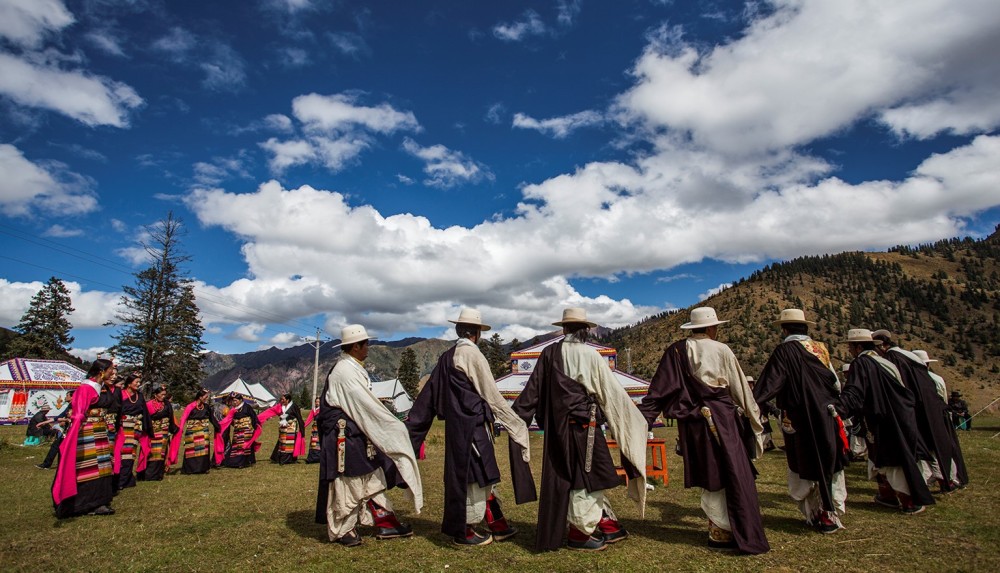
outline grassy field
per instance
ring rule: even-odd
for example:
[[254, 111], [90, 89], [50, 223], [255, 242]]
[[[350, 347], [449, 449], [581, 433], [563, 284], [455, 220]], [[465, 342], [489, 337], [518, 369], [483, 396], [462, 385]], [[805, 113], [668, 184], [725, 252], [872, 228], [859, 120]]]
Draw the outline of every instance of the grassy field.
[[[115, 498], [116, 516], [55, 520], [49, 492], [54, 472], [35, 469], [46, 447], [22, 448], [23, 427], [0, 429], [0, 571], [441, 571], [769, 571], [1000, 571], [1000, 500], [998, 496], [1000, 457], [1000, 420], [980, 420], [977, 429], [960, 434], [973, 483], [954, 495], [938, 497], [939, 503], [918, 516], [904, 516], [874, 505], [875, 484], [865, 481], [862, 463], [848, 468], [848, 512], [844, 519], [847, 529], [826, 537], [806, 528], [784, 487], [786, 465], [781, 451], [771, 451], [759, 463], [758, 486], [771, 553], [751, 557], [710, 550], [705, 546], [706, 526], [696, 490], [684, 490], [680, 458], [670, 453], [671, 482], [650, 492], [645, 520], [640, 520], [635, 505], [624, 497], [623, 487], [613, 491], [612, 502], [633, 537], [598, 554], [583, 554], [566, 550], [539, 554], [533, 550], [537, 504], [513, 505], [509, 483], [501, 483], [501, 494], [511, 499], [505, 510], [520, 533], [513, 540], [478, 549], [454, 547], [439, 531], [442, 506], [443, 424], [437, 423], [428, 440], [428, 459], [421, 464], [426, 500], [423, 512], [415, 516], [397, 489], [390, 494], [402, 519], [414, 525], [414, 538], [376, 542], [368, 530], [364, 545], [350, 550], [327, 542], [325, 527], [313, 523], [317, 465], [276, 466], [264, 461], [247, 470], [215, 470], [204, 476], [168, 475], [162, 483], [141, 483]], [[533, 436], [535, 475], [540, 475], [541, 436]], [[273, 424], [263, 436], [268, 454], [276, 436]], [[673, 442], [675, 428], [662, 428], [655, 433]]]

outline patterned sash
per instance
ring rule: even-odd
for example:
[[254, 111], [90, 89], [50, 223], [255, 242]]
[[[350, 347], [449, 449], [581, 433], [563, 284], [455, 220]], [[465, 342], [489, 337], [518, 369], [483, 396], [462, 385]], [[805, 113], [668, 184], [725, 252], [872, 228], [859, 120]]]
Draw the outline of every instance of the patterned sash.
[[157, 461], [164, 461], [166, 457], [167, 440], [167, 434], [169, 430], [169, 420], [166, 416], [152, 421], [152, 425], [153, 435], [150, 441], [150, 452], [148, 461], [152, 462]]
[[184, 454], [185, 458], [191, 458], [203, 456], [207, 456], [209, 452], [208, 433], [209, 421], [205, 419], [192, 420], [188, 419], [185, 425], [184, 444]]
[[314, 422], [312, 426], [309, 447], [310, 451], [320, 451], [320, 446], [318, 424]]
[[76, 458], [77, 482], [81, 483], [113, 475], [113, 464], [112, 453], [108, 437], [108, 430], [106, 420], [106, 408], [93, 408], [87, 411], [87, 417], [81, 427], [77, 440], [77, 453]]
[[823, 365], [829, 368], [831, 363], [829, 352], [825, 345], [821, 342], [810, 339], [806, 340], [800, 340], [799, 342], [806, 350], [808, 352], [820, 360]]
[[298, 425], [296, 420], [290, 419], [286, 425], [279, 430], [279, 452], [285, 454], [294, 455], [294, 449], [296, 438], [298, 431]]
[[230, 451], [231, 455], [245, 455], [251, 453], [249, 448], [253, 432], [252, 422], [250, 417], [237, 418], [233, 420], [232, 425], [233, 431]]
[[121, 431], [124, 436], [124, 441], [121, 456], [123, 460], [133, 460], [139, 444], [136, 429], [141, 426], [141, 416], [129, 415], [122, 415], [121, 422]]

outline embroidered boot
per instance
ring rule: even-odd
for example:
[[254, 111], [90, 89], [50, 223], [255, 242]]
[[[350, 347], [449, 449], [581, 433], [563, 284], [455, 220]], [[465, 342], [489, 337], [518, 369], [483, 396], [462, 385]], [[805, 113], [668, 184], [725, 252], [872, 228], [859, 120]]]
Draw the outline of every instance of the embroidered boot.
[[878, 486], [878, 493], [874, 496], [874, 500], [877, 504], [894, 509], [899, 509], [899, 502], [896, 497], [896, 492], [893, 490], [885, 476], [878, 474], [876, 478]]
[[629, 535], [627, 531], [617, 520], [610, 517], [604, 512], [600, 521], [598, 527], [603, 534], [607, 543], [612, 544], [626, 539]]
[[494, 541], [494, 536], [490, 534], [481, 534], [474, 529], [471, 525], [467, 525], [466, 528], [464, 537], [457, 537], [453, 538], [453, 543], [457, 545], [470, 546], [483, 546], [488, 545]]
[[897, 492], [897, 495], [899, 499], [901, 511], [906, 514], [913, 515], [926, 511], [924, 505], [916, 505], [913, 501], [911, 496]]
[[569, 528], [567, 547], [574, 550], [585, 551], [600, 551], [606, 549], [608, 545], [606, 543], [604, 537], [599, 528], [595, 530], [593, 534], [588, 534], [581, 531], [571, 525]]
[[388, 539], [413, 536], [412, 527], [399, 522], [394, 513], [380, 506], [371, 500], [367, 500], [367, 506], [372, 516], [377, 531], [375, 535], [376, 539]]
[[503, 541], [512, 537], [517, 533], [517, 529], [509, 525], [503, 514], [499, 501], [494, 494], [491, 493], [487, 501], [485, 519], [495, 541]]

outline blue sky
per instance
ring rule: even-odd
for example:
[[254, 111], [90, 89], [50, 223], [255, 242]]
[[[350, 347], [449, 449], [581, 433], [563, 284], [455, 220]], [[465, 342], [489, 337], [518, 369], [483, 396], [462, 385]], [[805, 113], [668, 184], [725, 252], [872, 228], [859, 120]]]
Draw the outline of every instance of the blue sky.
[[104, 323], [113, 318], [122, 287], [140, 267], [144, 229], [172, 211], [184, 221], [184, 242], [210, 349], [231, 353], [299, 343], [320, 327], [329, 339], [346, 323], [360, 322], [382, 338], [443, 335], [461, 306], [476, 306], [506, 340], [546, 332], [565, 306], [584, 306], [598, 323], [620, 327], [667, 308], [685, 307], [772, 260], [989, 233], [1000, 219], [1000, 12], [991, 0], [692, 2], [650, 0], [507, 2], [324, 2], [313, 0], [182, 2], [147, 0], [0, 0], [0, 326], [14, 326], [33, 295], [52, 274], [68, 282], [74, 297], [75, 349], [89, 359], [113, 342]]

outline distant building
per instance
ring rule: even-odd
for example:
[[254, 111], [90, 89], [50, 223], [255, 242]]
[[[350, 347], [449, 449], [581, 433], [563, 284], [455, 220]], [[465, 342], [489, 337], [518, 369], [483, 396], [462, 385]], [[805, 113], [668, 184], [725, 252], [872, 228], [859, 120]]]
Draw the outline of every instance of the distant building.
[[66, 361], [19, 358], [13, 358], [0, 364], [0, 424], [26, 423], [40, 408], [41, 403], [47, 403], [51, 410], [59, 412], [65, 405], [65, 395], [68, 390], [74, 390], [86, 377], [86, 372]]
[[[510, 353], [511, 373], [497, 379], [497, 384], [502, 396], [512, 403], [519, 396], [532, 372], [543, 349], [562, 340], [563, 335], [536, 345]], [[634, 402], [639, 403], [648, 392], [649, 382], [617, 369], [617, 352], [614, 348], [588, 343], [588, 345], [598, 351], [600, 355], [606, 358], [615, 376]]]

